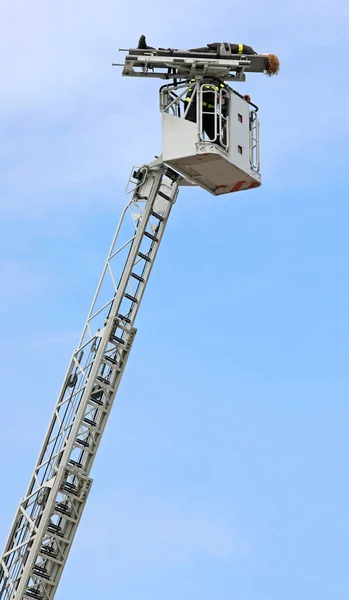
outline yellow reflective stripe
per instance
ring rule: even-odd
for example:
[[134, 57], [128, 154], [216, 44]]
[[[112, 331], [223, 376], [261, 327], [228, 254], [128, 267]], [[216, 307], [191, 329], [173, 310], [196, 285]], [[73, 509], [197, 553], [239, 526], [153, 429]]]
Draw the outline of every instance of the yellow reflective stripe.
[[184, 101], [189, 102], [190, 102], [191, 98], [190, 97], [186, 97]]
[[241, 54], [243, 53], [243, 44], [239, 44], [238, 49], [238, 53]]

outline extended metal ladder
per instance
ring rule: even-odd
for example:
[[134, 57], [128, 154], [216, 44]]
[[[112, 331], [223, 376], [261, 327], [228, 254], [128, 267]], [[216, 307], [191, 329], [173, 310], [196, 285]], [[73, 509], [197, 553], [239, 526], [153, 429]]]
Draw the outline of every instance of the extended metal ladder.
[[167, 222], [172, 207], [178, 195], [179, 176], [159, 160], [134, 172], [129, 181], [132, 197], [123, 212], [78, 346], [72, 357], [46, 436], [25, 497], [20, 502], [0, 563], [0, 600], [21, 600], [25, 598], [53, 600], [91, 487], [90, 473], [136, 333], [134, 323]]

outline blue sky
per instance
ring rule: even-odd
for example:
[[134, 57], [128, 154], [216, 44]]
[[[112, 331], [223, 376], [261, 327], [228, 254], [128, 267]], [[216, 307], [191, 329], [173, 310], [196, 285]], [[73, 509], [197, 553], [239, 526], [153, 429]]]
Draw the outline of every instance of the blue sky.
[[347, 183], [349, 122], [346, 115], [349, 98], [346, 55], [349, 8], [345, 0], [292, 2], [287, 6], [274, 0], [212, 3], [192, 2], [115, 4], [108, 0], [50, 3], [9, 0], [0, 6], [1, 93], [0, 98], [0, 302], [2, 379], [0, 456], [3, 491], [0, 502], [0, 545], [4, 544], [19, 498], [24, 494], [72, 351], [77, 342], [125, 199], [124, 190], [132, 165], [150, 161], [160, 151], [161, 133], [156, 82], [123, 79], [111, 63], [121, 60], [117, 48], [132, 46], [144, 32], [153, 46], [188, 47], [219, 40], [250, 44], [259, 51], [279, 54], [283, 68], [278, 78], [251, 75], [238, 89], [249, 93], [260, 107], [263, 186], [257, 190], [217, 199], [200, 190], [183, 190], [174, 208], [138, 318], [138, 334], [93, 472], [94, 484], [56, 599], [111, 597], [133, 599], [270, 600], [349, 598], [348, 439], [348, 224]]

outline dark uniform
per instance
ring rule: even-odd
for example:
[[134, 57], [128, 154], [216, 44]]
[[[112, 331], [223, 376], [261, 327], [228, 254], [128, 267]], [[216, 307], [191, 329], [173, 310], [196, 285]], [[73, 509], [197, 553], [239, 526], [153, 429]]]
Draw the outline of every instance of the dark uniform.
[[[232, 54], [258, 55], [250, 46], [242, 44], [236, 44], [225, 42], [214, 42], [216, 43], [207, 44], [207, 46], [191, 49], [190, 48], [189, 52], [216, 53], [220, 54], [222, 45], [225, 53], [229, 52]], [[138, 44], [137, 48], [142, 49], [156, 49], [147, 45], [145, 36], [141, 34]]]
[[242, 44], [234, 44], [225, 42], [221, 43], [215, 43], [207, 44], [207, 46], [198, 48], [190, 49], [190, 52], [199, 52], [214, 53], [220, 53], [221, 46], [223, 45], [226, 52], [230, 52], [232, 54], [239, 54], [254, 55], [258, 54], [253, 50], [251, 46], [246, 45]]
[[[202, 106], [203, 106], [202, 122], [204, 131], [210, 140], [213, 140], [215, 136], [215, 122], [218, 118], [215, 112], [215, 93], [211, 86], [215, 87], [216, 92], [226, 88], [226, 85], [220, 81], [212, 79], [205, 81], [203, 90], [207, 89], [208, 91], [203, 94]], [[197, 98], [195, 96], [189, 107], [188, 111], [185, 118], [192, 122], [196, 122], [197, 118]], [[185, 102], [189, 103], [192, 97], [193, 89], [189, 87], [187, 95], [184, 101]], [[221, 107], [224, 116], [226, 116], [226, 107]], [[215, 143], [219, 143], [218, 138]], [[191, 83], [196, 82], [193, 79]]]

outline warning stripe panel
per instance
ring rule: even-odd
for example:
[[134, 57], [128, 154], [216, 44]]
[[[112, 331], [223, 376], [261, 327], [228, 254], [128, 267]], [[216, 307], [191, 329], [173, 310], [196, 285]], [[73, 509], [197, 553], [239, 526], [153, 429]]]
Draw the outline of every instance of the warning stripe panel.
[[231, 189], [227, 189], [229, 185], [222, 184], [218, 186], [215, 190], [215, 194], [222, 193], [231, 193], [239, 191], [242, 191], [255, 188], [260, 186], [261, 184], [262, 183], [256, 181], [252, 181], [252, 183], [250, 179], [249, 180], [245, 180], [236, 182]]
[[245, 183], [246, 185], [246, 180], [244, 181], [240, 181], [235, 184], [231, 189], [230, 192], [235, 192], [240, 190]]

